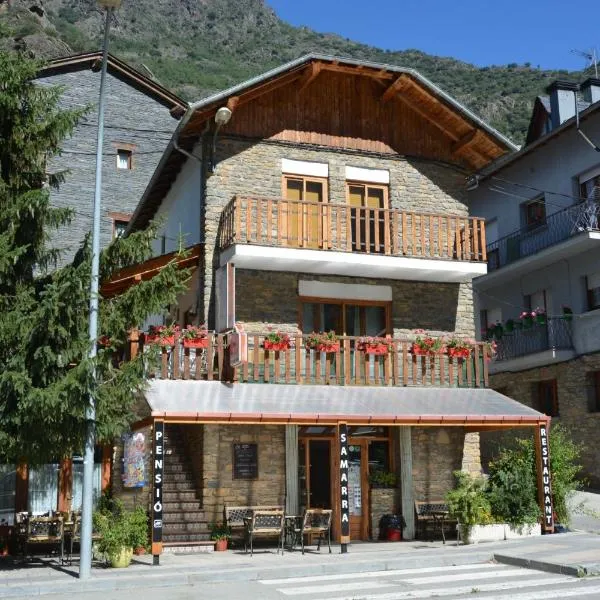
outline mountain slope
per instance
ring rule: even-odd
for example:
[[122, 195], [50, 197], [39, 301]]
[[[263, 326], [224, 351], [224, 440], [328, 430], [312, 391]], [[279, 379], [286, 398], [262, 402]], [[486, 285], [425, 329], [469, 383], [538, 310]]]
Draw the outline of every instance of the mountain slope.
[[[522, 143], [535, 97], [555, 78], [583, 79], [583, 73], [569, 73], [565, 71], [547, 71], [517, 64], [479, 68], [454, 59], [432, 56], [416, 50], [392, 52], [365, 45], [331, 34], [319, 34], [306, 27], [294, 27], [284, 22], [261, 0], [124, 0], [111, 33], [111, 52], [153, 76], [166, 86], [192, 100], [232, 85], [271, 68], [310, 52], [343, 56], [415, 68], [518, 143]], [[50, 57], [67, 54], [65, 43], [74, 51], [97, 49], [101, 45], [102, 16], [93, 0], [0, 0], [0, 26], [10, 26], [11, 34], [4, 33], [4, 46], [24, 48], [39, 56]]]

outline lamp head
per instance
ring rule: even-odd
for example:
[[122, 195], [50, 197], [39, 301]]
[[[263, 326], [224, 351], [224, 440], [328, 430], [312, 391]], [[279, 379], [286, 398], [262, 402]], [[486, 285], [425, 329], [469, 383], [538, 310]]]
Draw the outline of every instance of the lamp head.
[[98, 5], [102, 7], [102, 8], [109, 9], [117, 10], [120, 6], [121, 4], [121, 0], [97, 0]]
[[215, 123], [220, 126], [226, 125], [229, 121], [232, 115], [232, 111], [226, 107], [221, 107], [216, 111], [215, 118]]

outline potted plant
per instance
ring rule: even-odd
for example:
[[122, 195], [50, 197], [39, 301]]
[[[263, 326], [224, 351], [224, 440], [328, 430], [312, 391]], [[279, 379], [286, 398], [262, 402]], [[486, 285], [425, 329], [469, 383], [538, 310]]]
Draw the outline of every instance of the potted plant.
[[563, 318], [568, 321], [571, 321], [573, 317], [573, 313], [572, 309], [568, 306], [564, 305], [562, 305]]
[[362, 337], [357, 340], [356, 346], [357, 350], [365, 352], [366, 354], [385, 355], [390, 351], [392, 345], [392, 341], [390, 338], [382, 337]]
[[433, 355], [441, 353], [444, 347], [444, 338], [435, 338], [420, 328], [414, 332], [418, 334], [412, 346], [412, 353], [415, 355]]
[[182, 330], [181, 335], [183, 342], [183, 348], [189, 348], [203, 349], [208, 348], [209, 341], [207, 329], [205, 325], [195, 326], [188, 325], [187, 327]]
[[534, 322], [532, 318], [536, 315], [528, 311], [522, 311], [520, 315], [520, 319], [522, 320], [523, 326], [524, 329], [528, 329], [532, 327]]
[[508, 319], [505, 324], [505, 330], [508, 334], [509, 333], [513, 332], [515, 326], [515, 322], [514, 319]]
[[231, 537], [231, 529], [226, 524], [220, 523], [212, 523], [211, 526], [211, 535], [210, 539], [215, 541], [215, 551], [223, 551], [227, 550], [228, 541]]
[[446, 351], [449, 357], [454, 358], [469, 358], [472, 352], [474, 342], [471, 340], [464, 340], [454, 337], [446, 342]]
[[125, 510], [121, 501], [113, 500], [110, 504], [95, 512], [93, 516], [94, 527], [99, 535], [98, 548], [108, 559], [112, 567], [119, 568], [127, 567], [130, 563], [135, 548], [146, 547], [148, 543], [148, 518], [145, 510], [140, 505], [132, 511]]
[[174, 346], [176, 334], [179, 333], [179, 325], [175, 324], [170, 325], [150, 326], [148, 332], [144, 334], [144, 342], [148, 344], [153, 344], [163, 346]]
[[369, 481], [370, 485], [374, 488], [395, 488], [397, 481], [397, 477], [395, 473], [381, 470], [376, 470], [369, 475]]
[[534, 312], [533, 310], [531, 314], [533, 318], [534, 317], [537, 324], [544, 325], [546, 324], [546, 313], [544, 309], [537, 306]]
[[313, 349], [322, 352], [331, 353], [340, 351], [340, 343], [338, 338], [334, 331], [324, 332], [319, 333], [313, 332], [306, 337], [306, 345], [307, 349]]
[[264, 350], [283, 351], [288, 350], [291, 346], [291, 340], [289, 335], [278, 331], [276, 332], [271, 331], [265, 336], [264, 345]]

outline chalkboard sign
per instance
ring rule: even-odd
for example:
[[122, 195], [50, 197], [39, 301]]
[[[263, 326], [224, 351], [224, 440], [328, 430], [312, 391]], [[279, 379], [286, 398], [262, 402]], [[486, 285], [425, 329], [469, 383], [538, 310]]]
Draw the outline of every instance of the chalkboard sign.
[[233, 446], [233, 479], [258, 479], [258, 451], [257, 444], [253, 443], [235, 443]]

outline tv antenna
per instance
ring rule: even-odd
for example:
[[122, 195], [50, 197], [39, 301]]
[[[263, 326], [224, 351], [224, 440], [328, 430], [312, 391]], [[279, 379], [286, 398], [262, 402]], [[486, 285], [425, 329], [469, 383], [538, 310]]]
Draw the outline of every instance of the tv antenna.
[[597, 53], [595, 48], [591, 49], [586, 51], [573, 49], [571, 52], [572, 53], [582, 57], [589, 61], [585, 68], [586, 69], [594, 65], [595, 77], [598, 78], [598, 58]]

